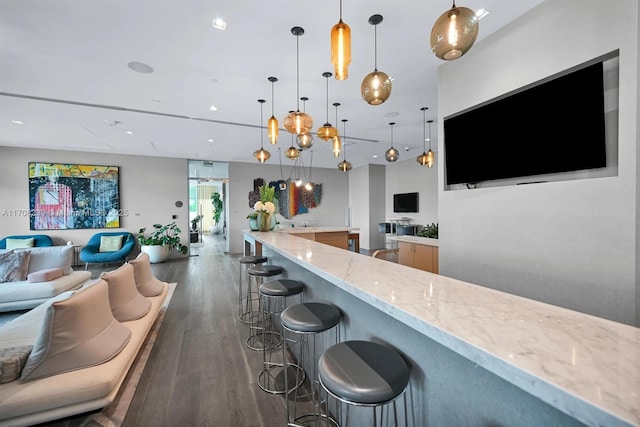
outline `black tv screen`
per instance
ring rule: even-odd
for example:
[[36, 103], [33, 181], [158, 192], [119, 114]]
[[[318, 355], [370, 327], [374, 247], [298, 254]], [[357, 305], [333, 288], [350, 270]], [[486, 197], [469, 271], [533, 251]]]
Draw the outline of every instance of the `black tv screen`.
[[485, 181], [606, 167], [606, 161], [603, 62], [598, 62], [479, 106], [444, 119], [444, 135], [446, 178], [447, 185], [476, 183]]
[[393, 211], [400, 213], [418, 213], [418, 195], [417, 191], [412, 193], [399, 193], [393, 195]]

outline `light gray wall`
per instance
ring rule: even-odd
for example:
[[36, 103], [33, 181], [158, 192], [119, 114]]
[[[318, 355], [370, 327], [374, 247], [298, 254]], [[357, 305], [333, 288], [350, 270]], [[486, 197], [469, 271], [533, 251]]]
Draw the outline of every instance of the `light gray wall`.
[[379, 233], [377, 223], [384, 222], [385, 200], [385, 166], [381, 165], [367, 165], [352, 169], [349, 173], [349, 205], [351, 209], [352, 222], [352, 226], [361, 228], [359, 231], [360, 249], [371, 250], [379, 249], [384, 247], [384, 242], [383, 235]]
[[[248, 202], [248, 193], [253, 190], [253, 179], [262, 177], [267, 182], [277, 180], [281, 178], [280, 168], [278, 164], [257, 164], [233, 162], [229, 164], [229, 253], [244, 253], [242, 229], [249, 229], [246, 216], [253, 211]], [[276, 215], [281, 227], [289, 227], [292, 222], [296, 227], [302, 226], [304, 221], [308, 226], [344, 226], [345, 209], [348, 205], [349, 190], [348, 175], [336, 169], [320, 168], [314, 167], [312, 171], [312, 182], [322, 184], [323, 189], [321, 202], [317, 208], [310, 209], [308, 213], [297, 215], [290, 219], [285, 219], [280, 215]], [[283, 161], [285, 179], [289, 176], [290, 166], [285, 166]]]
[[[178, 215], [176, 222], [182, 231], [181, 238], [183, 244], [189, 245], [187, 161], [183, 159], [88, 153], [71, 151], [24, 149], [0, 146], [0, 162], [4, 177], [0, 182], [0, 236], [19, 234], [47, 234], [53, 238], [55, 244], [64, 244], [67, 240], [79, 244], [85, 244], [94, 233], [101, 231], [127, 230], [136, 235], [141, 227], [151, 228], [154, 223], [166, 224], [173, 221], [172, 214]], [[49, 163], [71, 163], [120, 166], [120, 199], [121, 209], [128, 210], [129, 215], [121, 217], [121, 229], [48, 230], [36, 231], [29, 230], [29, 218], [25, 216], [11, 216], [2, 214], [3, 210], [22, 209], [29, 210], [28, 177], [28, 165], [30, 161]], [[174, 204], [178, 200], [183, 201], [183, 208], [177, 208]], [[172, 251], [172, 256], [180, 256], [176, 251]]]
[[[386, 218], [408, 217], [412, 219], [411, 224], [425, 225], [433, 223], [438, 223], [438, 168], [439, 163], [438, 159], [432, 168], [428, 168], [417, 163], [414, 158], [397, 163], [389, 163], [386, 167]], [[400, 193], [410, 193], [413, 192], [419, 192], [419, 213], [393, 213], [393, 194]], [[435, 127], [436, 123], [431, 126]]]
[[[444, 64], [439, 68], [438, 131], [443, 134], [441, 118], [612, 51], [620, 49], [619, 118], [619, 175], [614, 177], [470, 190], [444, 191], [442, 167], [439, 174], [440, 273], [449, 276], [625, 323], [638, 324], [638, 133], [638, 2], [634, 0], [618, 0], [615, 6], [598, 0], [548, 0], [523, 17], [480, 43], [461, 59]], [[543, 107], [539, 117], [532, 117], [532, 131], [540, 133], [541, 145], [553, 156], [553, 147], [544, 147], [544, 135], [554, 130], [545, 128]], [[443, 150], [439, 151], [438, 162], [443, 162]]]

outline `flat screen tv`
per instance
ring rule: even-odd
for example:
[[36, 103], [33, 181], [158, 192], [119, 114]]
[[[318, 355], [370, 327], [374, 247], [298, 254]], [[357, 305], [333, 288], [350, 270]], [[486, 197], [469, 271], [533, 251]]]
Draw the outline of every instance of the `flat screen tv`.
[[412, 193], [399, 193], [393, 195], [393, 211], [397, 213], [418, 213], [418, 195], [417, 191]]
[[605, 116], [603, 66], [604, 60], [570, 72], [565, 72], [520, 91], [514, 92], [444, 119], [444, 135], [446, 184], [474, 184], [479, 182], [606, 167]]

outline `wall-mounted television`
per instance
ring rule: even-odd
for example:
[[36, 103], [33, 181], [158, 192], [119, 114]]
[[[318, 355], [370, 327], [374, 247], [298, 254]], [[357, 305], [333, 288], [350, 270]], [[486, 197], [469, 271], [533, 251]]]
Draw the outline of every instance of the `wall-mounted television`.
[[393, 195], [393, 211], [397, 213], [415, 213], [419, 212], [418, 207], [419, 207], [418, 200], [418, 192], [413, 192], [411, 193], [398, 193]]
[[473, 184], [485, 181], [532, 176], [606, 167], [606, 156], [604, 82], [603, 65], [607, 58], [556, 75], [444, 119], [445, 176], [447, 185], [460, 184]]

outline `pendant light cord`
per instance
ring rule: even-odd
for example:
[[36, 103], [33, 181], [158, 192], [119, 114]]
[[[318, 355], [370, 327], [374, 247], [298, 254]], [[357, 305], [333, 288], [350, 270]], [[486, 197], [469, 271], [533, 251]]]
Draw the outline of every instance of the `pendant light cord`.
[[377, 25], [378, 24], [374, 25], [374, 71], [378, 71], [377, 68]]
[[426, 109], [423, 108], [423, 152], [427, 151], [426, 150]]
[[328, 92], [329, 80], [329, 76], [327, 76], [326, 79], [326, 114], [327, 119], [326, 122], [329, 123], [328, 114], [329, 116], [329, 96]]
[[261, 118], [260, 121], [260, 125], [261, 143], [261, 150], [263, 150], [263, 133], [262, 129], [263, 117], [263, 105], [264, 101], [263, 99], [261, 103], [260, 101], [260, 114]]
[[340, 0], [340, 21], [342, 21], [342, 0]]
[[297, 110], [299, 113], [299, 100], [300, 96], [299, 92], [299, 35], [296, 35], [296, 60], [297, 80]]
[[391, 148], [393, 148], [393, 125], [396, 123], [389, 123], [390, 127], [391, 141]]
[[346, 145], [347, 147], [346, 140], [346, 125], [347, 119], [343, 119], [343, 162], [346, 161]]

